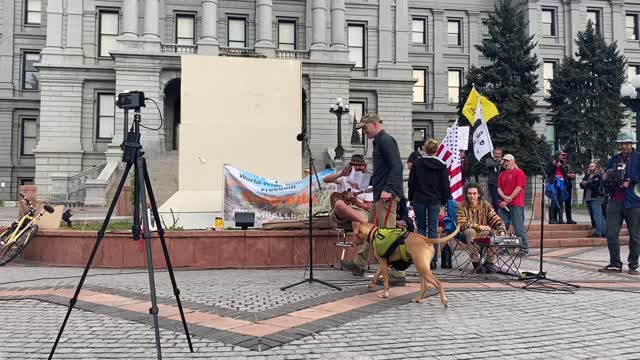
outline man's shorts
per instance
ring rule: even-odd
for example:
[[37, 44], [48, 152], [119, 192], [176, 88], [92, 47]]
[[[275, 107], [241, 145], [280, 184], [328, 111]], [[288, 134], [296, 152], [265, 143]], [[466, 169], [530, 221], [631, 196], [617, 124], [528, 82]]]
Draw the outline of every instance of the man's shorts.
[[[335, 212], [335, 209], [332, 209], [329, 214], [330, 225], [334, 228], [338, 228], [347, 230], [351, 230], [352, 226], [352, 221], [348, 219], [343, 219], [339, 218]], [[364, 218], [368, 218], [368, 212], [360, 208], [354, 207], [352, 205], [352, 209], [356, 210]]]

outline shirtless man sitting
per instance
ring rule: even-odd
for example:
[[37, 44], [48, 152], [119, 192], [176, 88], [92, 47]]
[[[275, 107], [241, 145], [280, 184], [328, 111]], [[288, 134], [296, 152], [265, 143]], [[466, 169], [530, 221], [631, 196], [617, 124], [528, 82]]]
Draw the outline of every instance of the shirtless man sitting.
[[365, 173], [367, 165], [363, 155], [358, 154], [354, 154], [351, 159], [348, 165], [340, 172], [324, 177], [323, 182], [328, 183], [337, 183], [339, 192], [346, 192], [345, 200], [337, 200], [330, 213], [330, 221], [334, 227], [339, 228], [355, 229], [360, 222], [367, 222], [369, 210], [371, 209], [373, 198], [372, 192], [366, 192], [355, 196], [352, 194], [364, 189], [358, 189], [358, 184], [353, 184], [348, 181], [350, 175], [353, 170]]

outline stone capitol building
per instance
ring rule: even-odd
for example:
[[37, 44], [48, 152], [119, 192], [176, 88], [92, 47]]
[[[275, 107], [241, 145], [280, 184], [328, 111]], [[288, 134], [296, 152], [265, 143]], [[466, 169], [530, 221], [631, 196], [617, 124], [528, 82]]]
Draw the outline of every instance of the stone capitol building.
[[[346, 157], [355, 151], [372, 151], [352, 126], [365, 111], [379, 112], [388, 132], [397, 139], [404, 159], [426, 137], [443, 138], [449, 125], [455, 120], [460, 86], [469, 67], [487, 63], [474, 46], [488, 36], [487, 20], [496, 0], [61, 0], [0, 0], [0, 181], [4, 182], [6, 200], [16, 199], [19, 185], [36, 184], [39, 199], [102, 206], [109, 201], [122, 170], [120, 145], [123, 135], [124, 111], [114, 107], [114, 96], [125, 90], [140, 90], [156, 101], [164, 120], [160, 131], [143, 131], [143, 143], [160, 204], [176, 191], [180, 119], [181, 54], [242, 57], [297, 59], [302, 62], [302, 122], [310, 128], [311, 146], [319, 168], [331, 159], [337, 140], [337, 118], [327, 110], [338, 96], [350, 105], [351, 113], [342, 122], [342, 140]], [[542, 65], [538, 72], [540, 88], [535, 97], [542, 120], [536, 130], [553, 143], [553, 126], [546, 123], [548, 107], [543, 100], [555, 67], [563, 57], [575, 53], [574, 40], [590, 18], [609, 43], [615, 41], [629, 62], [628, 71], [631, 76], [640, 71], [640, 1], [606, 0], [528, 0], [521, 5], [529, 20], [529, 32], [538, 44], [535, 51]], [[152, 127], [161, 124], [155, 105], [149, 102], [142, 112], [143, 122]]]

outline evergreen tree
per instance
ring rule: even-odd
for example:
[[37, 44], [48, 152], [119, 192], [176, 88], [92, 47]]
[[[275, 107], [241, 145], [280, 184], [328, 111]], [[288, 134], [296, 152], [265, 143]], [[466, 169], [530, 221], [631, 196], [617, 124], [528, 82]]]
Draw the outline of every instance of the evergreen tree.
[[556, 71], [551, 82], [550, 97], [546, 100], [551, 104], [556, 137], [560, 145], [570, 156], [575, 166], [581, 170], [585, 170], [593, 159], [598, 159], [601, 165], [606, 164], [607, 156], [615, 150], [616, 145], [613, 141], [623, 125], [624, 109], [621, 104], [620, 89], [625, 79], [624, 69], [626, 61], [619, 53], [615, 42], [611, 44], [606, 43], [602, 34], [594, 30], [593, 24], [589, 20], [586, 30], [578, 33], [576, 41], [577, 49], [575, 58], [566, 57]]
[[[535, 154], [541, 156], [543, 162], [547, 160], [549, 149], [544, 139], [538, 136], [533, 128], [534, 124], [539, 121], [539, 116], [533, 111], [537, 103], [531, 97], [539, 90], [536, 72], [540, 65], [536, 56], [532, 52], [536, 45], [532, 42], [533, 36], [528, 36], [528, 20], [523, 11], [527, 2], [520, 1], [500, 0], [495, 6], [495, 13], [489, 16], [488, 25], [490, 37], [475, 46], [491, 63], [481, 67], [472, 66], [467, 75], [467, 83], [461, 91], [459, 109], [463, 106], [472, 85], [484, 96], [488, 98], [497, 105], [500, 114], [489, 121], [488, 125], [494, 147], [501, 147], [508, 153], [513, 154], [517, 162], [527, 175], [539, 174], [542, 170]], [[487, 171], [485, 167], [480, 164], [474, 167], [474, 173]], [[467, 121], [462, 115], [460, 124], [464, 126]], [[475, 157], [470, 153], [470, 159]]]

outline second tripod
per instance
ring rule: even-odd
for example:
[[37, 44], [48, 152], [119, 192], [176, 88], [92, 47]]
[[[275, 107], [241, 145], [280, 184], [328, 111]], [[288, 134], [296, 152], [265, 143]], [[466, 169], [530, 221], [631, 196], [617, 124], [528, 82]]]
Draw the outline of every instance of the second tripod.
[[[148, 192], [150, 206], [156, 223], [157, 230], [171, 282], [189, 347], [192, 353], [193, 349], [179, 294], [180, 294], [175, 278], [158, 211], [146, 163], [140, 142], [140, 108], [135, 106], [134, 122], [123, 143], [123, 162], [127, 163], [123, 173], [105, 219], [99, 231], [93, 248], [76, 289], [63, 322], [49, 356], [52, 359], [72, 310], [76, 303], [80, 292], [108, 225], [130, 170], [134, 167], [134, 209], [132, 233], [134, 240], [140, 240], [141, 233], [144, 240], [147, 267], [149, 279], [151, 307], [148, 312], [152, 315], [155, 334], [157, 359], [162, 359], [158, 316], [158, 309], [152, 255], [150, 224], [150, 216], [146, 209]], [[125, 131], [128, 127], [125, 109]], [[141, 230], [141, 216], [142, 220], [143, 230]]]

